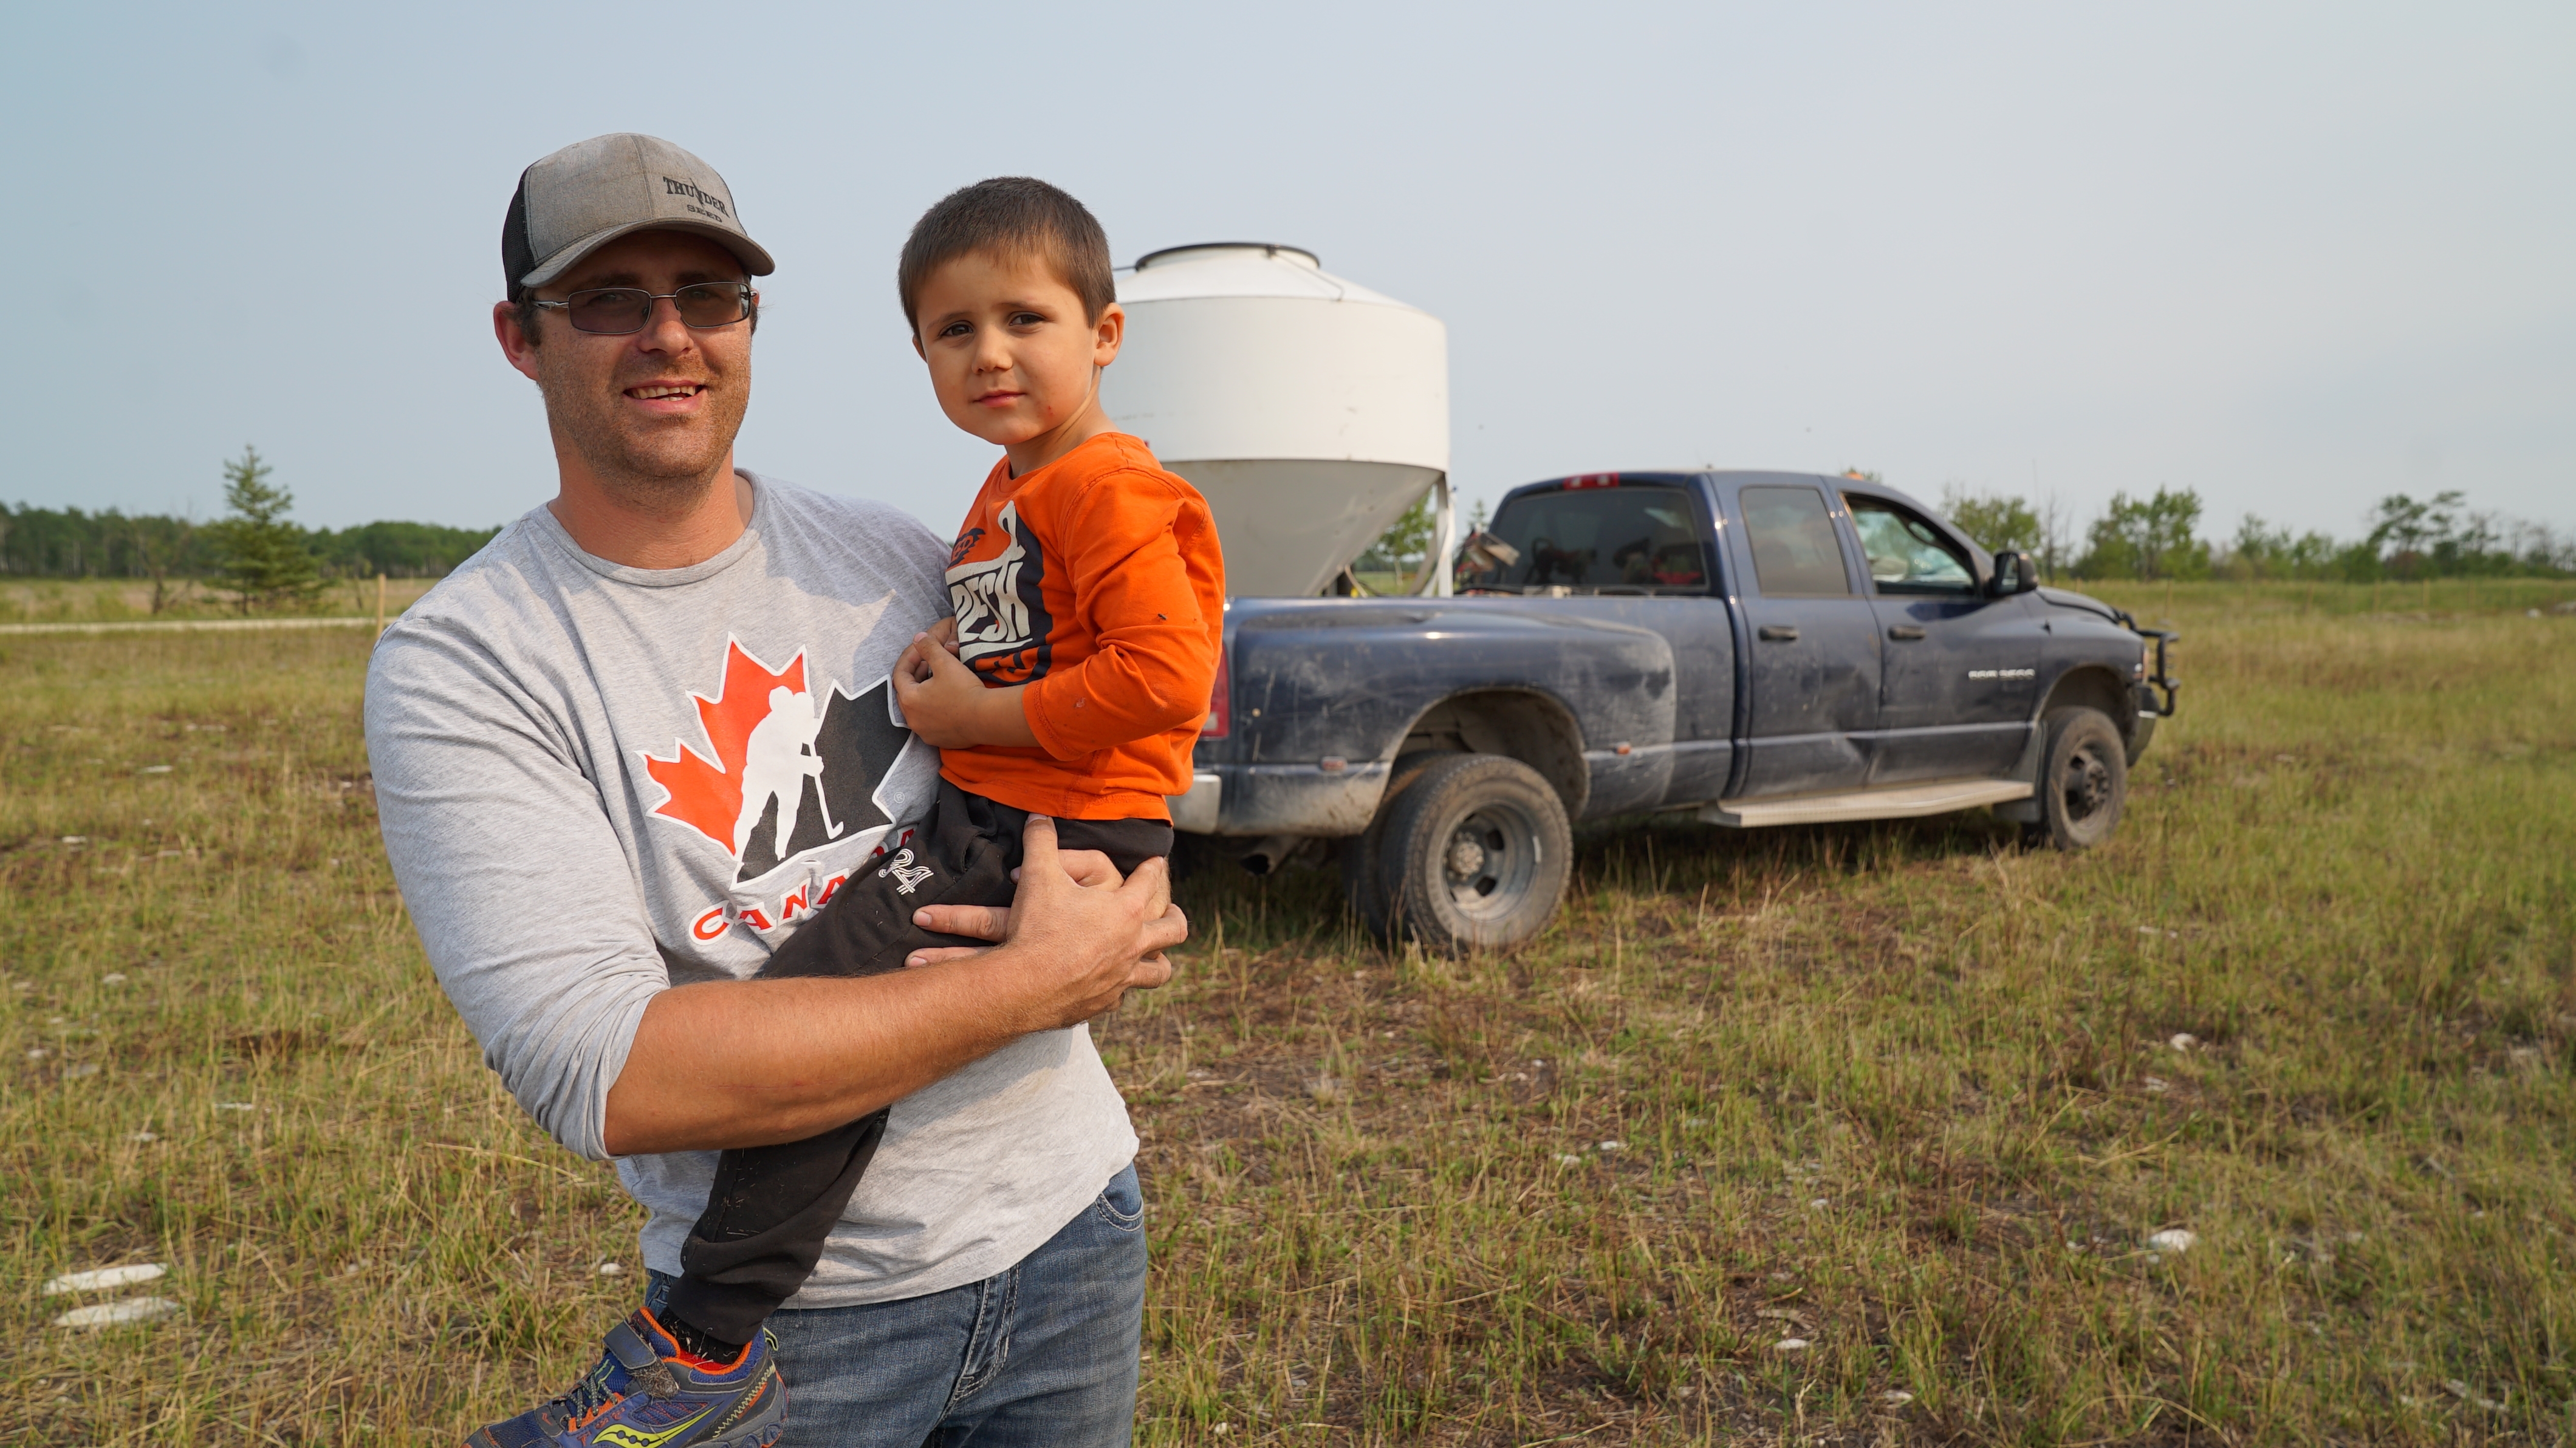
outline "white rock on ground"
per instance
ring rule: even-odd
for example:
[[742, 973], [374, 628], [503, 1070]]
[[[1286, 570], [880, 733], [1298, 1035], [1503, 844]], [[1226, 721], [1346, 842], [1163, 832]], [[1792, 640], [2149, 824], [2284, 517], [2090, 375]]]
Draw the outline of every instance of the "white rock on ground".
[[2145, 1245], [2151, 1250], [2162, 1253], [2179, 1254], [2186, 1252], [2196, 1245], [2198, 1239], [2196, 1234], [2186, 1229], [2175, 1228], [2162, 1230], [2152, 1234], [2146, 1238]]
[[2488, 1411], [2502, 1411], [2508, 1406], [2504, 1402], [2487, 1398], [2473, 1390], [2464, 1380], [2448, 1380], [2444, 1385], [2447, 1391], [2460, 1400]]
[[62, 1327], [91, 1328], [155, 1321], [183, 1314], [184, 1309], [177, 1301], [157, 1297], [137, 1297], [72, 1310], [53, 1318], [54, 1325]]
[[1772, 1346], [1775, 1351], [1786, 1353], [1804, 1352], [1810, 1345], [1806, 1339], [1791, 1337], [1778, 1340]]
[[162, 1264], [144, 1263], [78, 1271], [53, 1278], [43, 1283], [42, 1292], [48, 1296], [110, 1289], [154, 1281], [166, 1275], [167, 1268]]

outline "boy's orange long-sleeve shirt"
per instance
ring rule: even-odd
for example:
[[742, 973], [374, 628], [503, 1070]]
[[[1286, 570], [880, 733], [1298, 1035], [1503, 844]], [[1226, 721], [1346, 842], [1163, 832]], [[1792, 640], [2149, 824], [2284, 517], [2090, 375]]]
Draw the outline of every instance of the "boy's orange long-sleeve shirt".
[[1189, 789], [1191, 753], [1210, 704], [1221, 644], [1224, 590], [1222, 555], [1208, 505], [1187, 481], [1161, 468], [1142, 440], [1112, 431], [1089, 439], [1055, 461], [1013, 479], [1006, 457], [990, 472], [953, 545], [947, 578], [958, 629], [959, 657], [994, 687], [1025, 684], [1024, 713], [1042, 748], [983, 746], [942, 751], [942, 775], [961, 788], [1022, 810], [1075, 819], [1168, 819], [1167, 797]]

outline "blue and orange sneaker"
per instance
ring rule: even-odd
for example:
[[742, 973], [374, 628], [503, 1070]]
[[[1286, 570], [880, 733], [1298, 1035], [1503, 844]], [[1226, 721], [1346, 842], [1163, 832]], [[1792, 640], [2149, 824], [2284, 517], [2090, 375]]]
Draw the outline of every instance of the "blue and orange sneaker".
[[773, 1361], [773, 1343], [765, 1328], [732, 1364], [715, 1364], [685, 1353], [648, 1311], [640, 1308], [606, 1335], [604, 1358], [563, 1395], [520, 1416], [480, 1428], [466, 1440], [466, 1448], [771, 1448], [785, 1427], [787, 1392]]

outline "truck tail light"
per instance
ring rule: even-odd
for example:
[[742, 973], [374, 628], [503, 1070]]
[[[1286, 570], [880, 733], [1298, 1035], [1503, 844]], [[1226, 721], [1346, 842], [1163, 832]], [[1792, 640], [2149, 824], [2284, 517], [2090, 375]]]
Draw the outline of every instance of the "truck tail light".
[[1201, 737], [1207, 739], [1226, 739], [1230, 733], [1229, 667], [1226, 654], [1221, 644], [1209, 709], [1202, 724]]

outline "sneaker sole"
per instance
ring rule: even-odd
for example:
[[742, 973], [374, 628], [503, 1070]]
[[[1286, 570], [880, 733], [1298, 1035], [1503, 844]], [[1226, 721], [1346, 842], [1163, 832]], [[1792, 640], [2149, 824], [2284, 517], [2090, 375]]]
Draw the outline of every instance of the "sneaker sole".
[[771, 1380], [775, 1390], [765, 1394], [766, 1400], [749, 1417], [715, 1436], [700, 1440], [690, 1448], [773, 1448], [786, 1427], [787, 1395], [783, 1378], [776, 1376], [773, 1369]]

